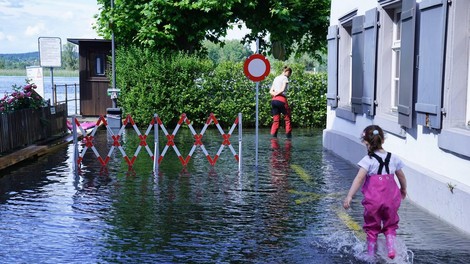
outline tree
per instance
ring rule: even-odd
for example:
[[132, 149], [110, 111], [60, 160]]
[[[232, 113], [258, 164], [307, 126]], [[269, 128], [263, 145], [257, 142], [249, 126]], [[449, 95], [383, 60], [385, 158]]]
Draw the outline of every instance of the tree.
[[134, 45], [157, 49], [183, 50], [193, 52], [198, 51], [202, 46], [202, 40], [206, 39], [218, 42], [218, 38], [225, 35], [227, 27], [227, 23], [230, 19], [232, 5], [239, 0], [210, 1], [206, 0], [191, 1], [187, 0], [166, 1], [160, 0], [133, 0], [123, 1], [115, 0], [114, 9], [110, 7], [110, 0], [98, 0], [98, 4], [103, 6], [97, 20], [98, 33], [107, 38], [114, 32], [116, 42], [123, 46]]
[[[241, 13], [240, 17], [252, 31], [252, 34], [245, 36], [245, 41], [254, 41], [257, 37], [260, 41], [260, 47], [278, 45], [285, 50], [285, 58], [288, 58], [291, 53], [295, 53], [296, 56], [301, 56], [304, 52], [316, 57], [326, 48], [326, 36], [329, 19], [330, 0], [260, 0], [251, 2], [257, 2], [257, 5], [242, 5], [242, 9], [236, 9], [233, 13]], [[269, 42], [265, 42], [265, 38], [269, 35]]]
[[209, 58], [216, 64], [218, 64], [224, 61], [229, 61], [238, 62], [243, 61], [249, 56], [253, 54], [253, 53], [247, 45], [243, 45], [240, 41], [234, 40], [229, 40], [224, 43], [216, 43], [205, 40], [202, 45], [207, 52]]
[[78, 57], [77, 48], [76, 44], [68, 43], [63, 45], [62, 55], [63, 67], [64, 68], [68, 70], [78, 70]]
[[[97, 0], [101, 7], [101, 13], [97, 15], [97, 23], [96, 28], [99, 34], [106, 38], [110, 38], [113, 31], [118, 45], [125, 46], [135, 45], [158, 50], [165, 49], [195, 52], [201, 49], [203, 40], [207, 39], [216, 43], [225, 36], [230, 25], [243, 21], [252, 32], [244, 37], [244, 43], [248, 43], [256, 39], [260, 39], [260, 52], [271, 53], [271, 45], [285, 49], [285, 55], [287, 59], [292, 52], [299, 56], [306, 52], [315, 57], [319, 51], [324, 50], [326, 45], [326, 35], [329, 16], [330, 0], [248, 0], [244, 1], [236, 0], [177, 0], [173, 1], [155, 0]], [[110, 1], [115, 1], [112, 11]], [[269, 36], [269, 40], [264, 39]]]

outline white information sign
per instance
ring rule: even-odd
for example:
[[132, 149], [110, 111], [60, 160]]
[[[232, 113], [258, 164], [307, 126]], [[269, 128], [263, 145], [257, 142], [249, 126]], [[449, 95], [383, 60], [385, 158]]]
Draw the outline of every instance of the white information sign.
[[35, 91], [44, 98], [45, 98], [44, 86], [43, 69], [42, 67], [36, 66], [28, 66], [27, 68], [26, 66], [27, 79], [31, 80], [32, 83], [36, 84], [37, 88], [36, 87]]
[[40, 62], [40, 66], [45, 67], [61, 67], [61, 39], [58, 37], [38, 37], [39, 48]]

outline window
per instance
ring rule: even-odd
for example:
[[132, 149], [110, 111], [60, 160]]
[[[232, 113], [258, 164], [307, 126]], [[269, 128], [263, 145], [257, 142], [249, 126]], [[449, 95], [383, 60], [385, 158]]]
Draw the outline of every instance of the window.
[[392, 68], [391, 97], [391, 112], [396, 112], [398, 103], [399, 93], [400, 68], [400, 64], [401, 34], [401, 10], [395, 8], [393, 18], [393, 34], [391, 47], [392, 51], [392, 65], [391, 70]]
[[352, 87], [351, 83], [352, 56], [352, 25], [349, 23], [340, 27], [339, 61], [339, 72], [338, 70], [339, 80], [338, 84], [339, 92], [339, 107], [351, 107], [351, 91]]
[[466, 109], [466, 115], [465, 124], [467, 128], [470, 128], [470, 50], [469, 48], [468, 61], [469, 61], [467, 79], [467, 92]]
[[101, 76], [105, 74], [105, 64], [104, 55], [100, 54], [98, 54], [95, 58], [95, 75], [100, 76]]
[[106, 73], [108, 65], [106, 61], [106, 55], [105, 53], [95, 52], [90, 52], [89, 57], [89, 71], [90, 77], [97, 77], [102, 78], [106, 77]]
[[[406, 105], [400, 102], [400, 96], [407, 95], [407, 91], [403, 92], [404, 88], [412, 89], [412, 81], [407, 81], [403, 86], [404, 80], [403, 71], [408, 71], [408, 76], [413, 76], [413, 62], [403, 61], [407, 58], [403, 57], [408, 47], [408, 53], [413, 52], [412, 48], [415, 45], [408, 42], [413, 41], [413, 32], [409, 32], [410, 27], [406, 28], [403, 22], [403, 10], [408, 10], [414, 8], [404, 9], [403, 1], [378, 1], [383, 4], [379, 11], [379, 19], [380, 27], [378, 32], [377, 65], [376, 101], [377, 103], [376, 114], [374, 118], [375, 123], [380, 126], [388, 132], [401, 137], [405, 137], [405, 133], [400, 124], [400, 112]], [[411, 124], [412, 112], [409, 109], [408, 116]], [[411, 55], [408, 57], [412, 58], [415, 56]]]
[[340, 24], [339, 27], [338, 60], [338, 92], [337, 96], [338, 100], [338, 107], [336, 110], [336, 116], [342, 118], [352, 121], [355, 121], [356, 116], [352, 111], [351, 103], [352, 93], [352, 43], [353, 19], [357, 14], [357, 10], [354, 10], [339, 19]]
[[399, 22], [401, 17], [400, 6], [393, 6], [381, 10], [380, 19], [380, 25], [378, 36], [378, 40], [377, 73], [377, 90], [376, 99], [378, 103], [376, 112], [380, 116], [396, 122], [397, 120], [396, 110], [398, 106], [398, 94], [400, 78], [400, 58], [402, 46], [401, 45], [401, 23]]
[[[442, 128], [438, 136], [438, 146], [445, 151], [455, 153], [470, 159], [470, 123], [470, 34], [468, 30], [468, 23], [462, 23], [462, 21], [467, 21], [470, 14], [470, 1], [453, 1], [451, 7], [448, 12], [446, 39], [446, 53], [445, 78], [443, 102], [443, 106], [444, 112]], [[437, 31], [435, 27], [430, 32]], [[446, 5], [441, 8], [446, 8]]]

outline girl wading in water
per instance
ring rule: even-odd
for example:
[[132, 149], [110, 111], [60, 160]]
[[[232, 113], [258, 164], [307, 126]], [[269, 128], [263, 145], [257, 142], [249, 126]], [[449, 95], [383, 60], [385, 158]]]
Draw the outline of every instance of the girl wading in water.
[[[364, 207], [364, 223], [363, 228], [367, 236], [368, 256], [374, 256], [376, 250], [378, 234], [384, 233], [388, 252], [388, 257], [392, 259], [396, 256], [395, 247], [396, 231], [398, 228], [399, 219], [398, 212], [401, 202], [406, 196], [406, 179], [402, 169], [404, 165], [397, 156], [385, 151], [382, 147], [384, 140], [384, 135], [383, 130], [378, 126], [372, 125], [365, 128], [362, 134], [362, 140], [368, 149], [368, 154], [360, 160], [358, 164], [360, 168], [343, 203], [345, 209], [349, 208], [353, 197], [362, 185], [363, 198], [362, 203]], [[400, 189], [395, 181], [394, 175], [396, 175], [400, 184]]]

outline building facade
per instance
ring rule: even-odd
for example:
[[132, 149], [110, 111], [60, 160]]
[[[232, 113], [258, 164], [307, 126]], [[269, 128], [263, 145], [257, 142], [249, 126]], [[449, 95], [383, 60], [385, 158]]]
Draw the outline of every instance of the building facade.
[[384, 147], [388, 151], [400, 156], [406, 165], [404, 169], [408, 183], [408, 199], [437, 217], [470, 234], [470, 58], [470, 0], [332, 0], [331, 7], [330, 25], [327, 36], [328, 42], [328, 90], [327, 125], [323, 133], [323, 144], [325, 148], [354, 163], [358, 162], [367, 151], [359, 139], [364, 127], [373, 124], [381, 126], [387, 134]]

